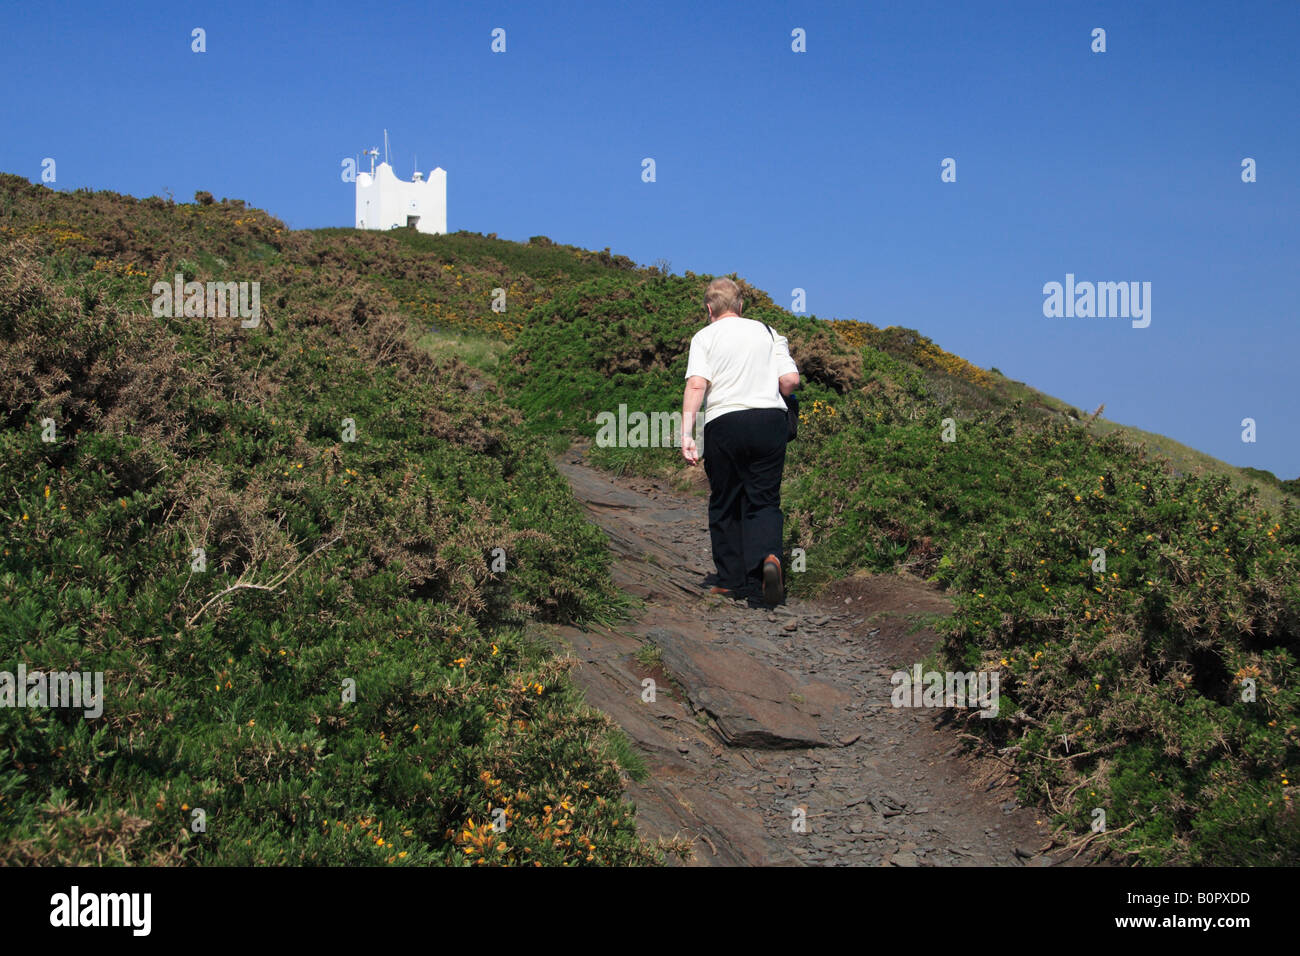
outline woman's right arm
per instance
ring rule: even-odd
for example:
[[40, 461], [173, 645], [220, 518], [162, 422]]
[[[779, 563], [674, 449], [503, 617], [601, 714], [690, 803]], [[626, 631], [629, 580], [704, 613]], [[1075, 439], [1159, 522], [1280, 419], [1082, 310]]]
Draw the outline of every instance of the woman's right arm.
[[782, 396], [789, 396], [800, 385], [800, 378], [796, 364], [789, 353], [788, 340], [785, 336], [774, 336], [775, 359], [777, 369], [787, 369], [778, 378], [779, 391]]

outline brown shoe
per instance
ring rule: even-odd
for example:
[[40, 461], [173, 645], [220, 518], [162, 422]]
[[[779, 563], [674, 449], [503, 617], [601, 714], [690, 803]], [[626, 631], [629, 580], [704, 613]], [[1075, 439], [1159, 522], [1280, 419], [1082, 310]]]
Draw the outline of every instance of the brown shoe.
[[774, 555], [768, 555], [764, 560], [762, 571], [762, 590], [764, 602], [772, 606], [780, 604], [784, 599], [784, 591], [782, 571], [779, 559]]

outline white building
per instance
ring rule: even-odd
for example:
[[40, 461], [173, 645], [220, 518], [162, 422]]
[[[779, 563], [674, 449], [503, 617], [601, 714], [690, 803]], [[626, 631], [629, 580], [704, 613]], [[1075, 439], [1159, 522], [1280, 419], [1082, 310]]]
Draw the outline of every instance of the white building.
[[378, 230], [411, 226], [421, 233], [442, 234], [447, 233], [446, 200], [446, 172], [440, 167], [433, 169], [425, 181], [417, 170], [412, 181], [400, 180], [386, 161], [374, 167], [372, 158], [372, 172], [358, 172], [356, 176], [356, 228]]

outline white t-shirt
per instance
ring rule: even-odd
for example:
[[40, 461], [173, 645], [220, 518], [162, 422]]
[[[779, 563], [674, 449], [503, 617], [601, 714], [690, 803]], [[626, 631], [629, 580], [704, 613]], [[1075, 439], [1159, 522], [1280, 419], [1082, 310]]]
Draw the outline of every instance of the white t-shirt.
[[774, 331], [771, 336], [765, 323], [737, 316], [728, 316], [713, 322], [692, 336], [685, 378], [700, 376], [709, 382], [705, 397], [705, 426], [725, 413], [745, 409], [786, 407], [779, 391], [779, 376], [799, 371], [789, 353], [787, 339]]

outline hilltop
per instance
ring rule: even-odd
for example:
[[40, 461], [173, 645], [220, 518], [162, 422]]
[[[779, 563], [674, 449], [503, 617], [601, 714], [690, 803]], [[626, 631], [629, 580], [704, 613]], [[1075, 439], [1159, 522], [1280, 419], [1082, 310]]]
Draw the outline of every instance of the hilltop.
[[[610, 720], [586, 706], [551, 648], [531, 636], [536, 625], [582, 626], [619, 619], [631, 602], [613, 583], [605, 538], [583, 515], [550, 455], [595, 435], [598, 411], [679, 408], [685, 354], [707, 276], [675, 275], [538, 236], [523, 244], [475, 234], [290, 230], [266, 213], [200, 193], [192, 204], [98, 192], [57, 193], [0, 176], [0, 366], [6, 415], [0, 450], [11, 489], [4, 511], [5, 660], [106, 673], [106, 718], [93, 723], [32, 709], [0, 711], [0, 814], [4, 862], [373, 862], [656, 863], [678, 848], [641, 839], [623, 785], [644, 768]], [[1025, 799], [1043, 803], [1061, 829], [1083, 834], [1104, 807], [1115, 852], [1148, 862], [1293, 862], [1300, 842], [1289, 790], [1297, 759], [1295, 660], [1300, 623], [1300, 528], [1292, 483], [1245, 471], [1093, 416], [949, 353], [915, 330], [790, 314], [743, 280], [748, 314], [781, 328], [804, 375], [804, 422], [786, 474], [787, 543], [807, 556], [796, 596], [863, 574], [907, 574], [946, 587], [955, 610], [939, 622], [934, 664], [1003, 671], [1003, 716], [970, 725], [972, 744], [1016, 765]], [[150, 315], [151, 285], [179, 273], [188, 281], [260, 281], [262, 322]], [[589, 460], [615, 474], [670, 475], [687, 492], [673, 449], [593, 448]], [[194, 833], [194, 808], [215, 824]]]

